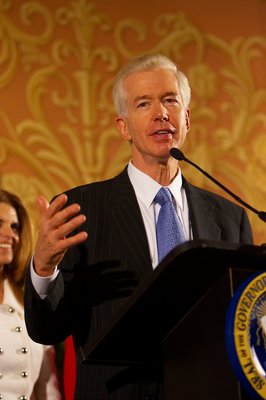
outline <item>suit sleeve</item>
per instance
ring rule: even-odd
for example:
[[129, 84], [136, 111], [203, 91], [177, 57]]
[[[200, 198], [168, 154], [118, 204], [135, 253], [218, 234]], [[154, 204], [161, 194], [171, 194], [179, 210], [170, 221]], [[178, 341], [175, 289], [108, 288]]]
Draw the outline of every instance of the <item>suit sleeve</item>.
[[26, 326], [30, 337], [36, 342], [48, 345], [59, 343], [65, 340], [65, 338], [71, 334], [74, 322], [71, 319], [72, 314], [71, 309], [67, 310], [67, 300], [63, 298], [64, 292], [64, 287], [62, 275], [59, 273], [48, 295], [45, 299], [42, 299], [35, 290], [32, 283], [30, 273], [30, 268], [28, 268], [26, 277], [24, 298], [25, 318]]

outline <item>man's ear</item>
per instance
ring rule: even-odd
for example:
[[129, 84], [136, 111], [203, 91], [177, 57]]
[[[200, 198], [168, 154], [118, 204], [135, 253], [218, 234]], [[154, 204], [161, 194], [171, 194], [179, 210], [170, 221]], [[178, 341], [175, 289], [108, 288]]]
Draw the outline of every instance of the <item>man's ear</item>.
[[190, 129], [190, 110], [188, 107], [185, 112], [186, 113], [185, 116], [186, 121], [187, 133]]
[[121, 134], [121, 137], [126, 140], [129, 141], [131, 140], [131, 136], [128, 130], [127, 124], [124, 117], [118, 116], [117, 118], [116, 116], [116, 121], [117, 127]]

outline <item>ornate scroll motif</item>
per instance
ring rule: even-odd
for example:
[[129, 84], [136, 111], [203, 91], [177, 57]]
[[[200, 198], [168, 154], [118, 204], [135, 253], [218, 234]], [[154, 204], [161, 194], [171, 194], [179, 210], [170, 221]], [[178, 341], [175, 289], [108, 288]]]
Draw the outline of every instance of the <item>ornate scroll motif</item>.
[[[123, 63], [132, 56], [148, 52], [161, 52], [173, 58], [189, 77], [192, 88], [191, 117], [191, 128], [184, 151], [186, 155], [211, 173], [256, 208], [266, 209], [265, 161], [266, 147], [266, 90], [260, 74], [264, 74], [266, 59], [265, 53], [266, 41], [264, 36], [237, 37], [229, 43], [224, 39], [204, 32], [197, 28], [185, 13], [161, 14], [156, 17], [152, 28], [145, 21], [145, 15], [134, 21], [129, 15], [115, 23], [111, 16], [102, 15], [94, 4], [87, 0], [44, 3], [23, 1], [0, 1], [0, 85], [1, 89], [0, 132], [0, 153], [1, 185], [23, 196], [36, 222], [37, 217], [35, 204], [37, 195], [41, 192], [49, 198], [61, 191], [73, 186], [110, 177], [122, 169], [130, 156], [128, 144], [121, 141], [114, 122], [114, 111], [111, 98], [111, 87], [114, 74]], [[182, 165], [185, 174], [193, 183], [208, 188], [211, 183], [188, 166]], [[255, 216], [250, 215], [257, 242], [265, 241], [265, 226]], [[220, 191], [215, 186], [211, 190]]]

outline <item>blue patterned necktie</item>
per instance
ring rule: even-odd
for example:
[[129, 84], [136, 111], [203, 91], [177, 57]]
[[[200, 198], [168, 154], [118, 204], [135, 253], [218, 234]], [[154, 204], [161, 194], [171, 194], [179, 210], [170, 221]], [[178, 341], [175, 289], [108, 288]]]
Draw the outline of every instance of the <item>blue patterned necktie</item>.
[[170, 190], [167, 188], [162, 187], [158, 192], [153, 200], [161, 206], [158, 217], [156, 227], [157, 240], [158, 254], [158, 258], [159, 262], [176, 246], [186, 241], [184, 231], [179, 218], [174, 208], [172, 200], [172, 196]]

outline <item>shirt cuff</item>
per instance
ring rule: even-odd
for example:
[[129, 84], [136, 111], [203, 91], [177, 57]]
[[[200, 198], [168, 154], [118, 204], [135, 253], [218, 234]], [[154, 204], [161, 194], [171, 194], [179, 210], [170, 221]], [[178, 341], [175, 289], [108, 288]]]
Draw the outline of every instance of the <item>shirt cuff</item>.
[[52, 283], [56, 278], [58, 276], [59, 270], [56, 266], [54, 273], [50, 276], [45, 277], [41, 276], [38, 275], [35, 271], [33, 264], [33, 256], [31, 257], [30, 266], [30, 273], [33, 286], [36, 291], [41, 298], [44, 299], [47, 295], [50, 287]]

